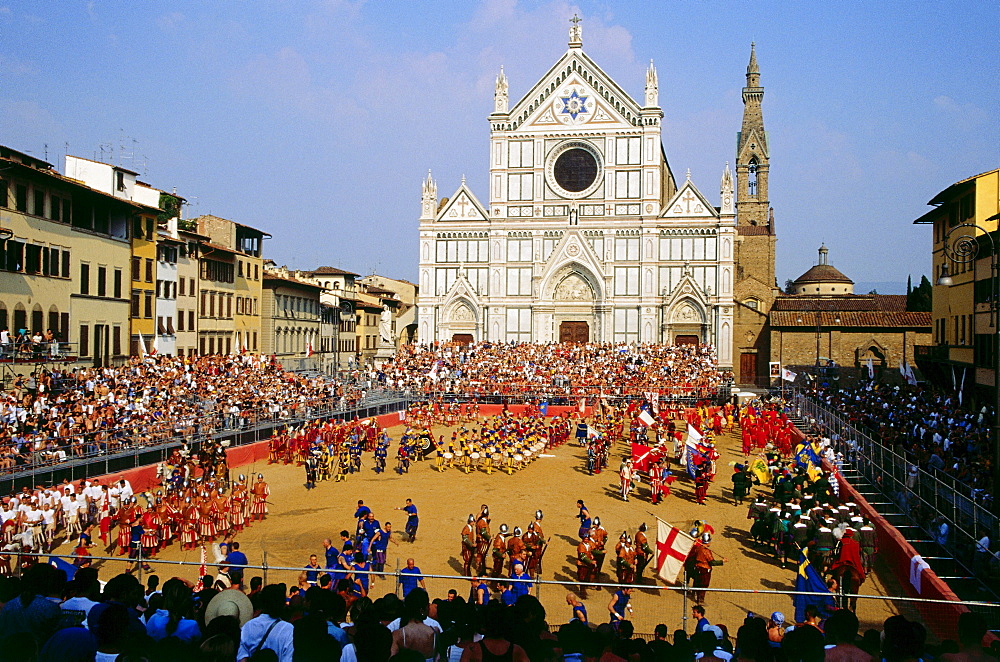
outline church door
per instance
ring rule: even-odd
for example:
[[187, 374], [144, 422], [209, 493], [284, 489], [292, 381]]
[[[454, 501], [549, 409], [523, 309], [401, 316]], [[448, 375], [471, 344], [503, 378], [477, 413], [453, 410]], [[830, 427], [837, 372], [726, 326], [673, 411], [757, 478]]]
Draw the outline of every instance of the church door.
[[472, 334], [465, 334], [455, 333], [452, 338], [452, 342], [457, 343], [464, 345], [472, 344], [474, 340]]
[[756, 384], [757, 376], [757, 353], [741, 353], [740, 358], [740, 376], [739, 380], [741, 384]]
[[675, 345], [699, 345], [699, 339], [697, 335], [677, 335], [675, 338]]
[[581, 321], [565, 321], [560, 324], [559, 331], [559, 336], [560, 342], [566, 343], [570, 342], [575, 343], [585, 343], [589, 342], [589, 326], [587, 322]]

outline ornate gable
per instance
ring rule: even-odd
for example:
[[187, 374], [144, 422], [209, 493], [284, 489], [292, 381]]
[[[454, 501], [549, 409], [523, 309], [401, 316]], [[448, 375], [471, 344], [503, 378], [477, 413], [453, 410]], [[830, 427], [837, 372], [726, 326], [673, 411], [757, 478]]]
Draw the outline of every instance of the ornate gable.
[[[640, 126], [640, 106], [599, 68], [588, 56], [578, 49], [571, 49], [556, 64], [506, 115], [510, 121], [504, 128], [512, 131], [521, 128], [545, 129], [566, 126], [593, 126], [602, 128], [628, 128]], [[497, 120], [497, 114], [490, 117]]]
[[719, 214], [714, 206], [710, 204], [693, 183], [689, 177], [666, 206], [661, 218], [675, 218], [682, 219], [697, 218], [714, 219], [719, 218]]
[[[552, 298], [566, 275], [568, 269], [579, 273], [581, 278], [592, 288], [594, 297], [603, 297], [604, 283], [603, 285], [604, 271], [601, 259], [596, 254], [581, 231], [574, 229], [566, 232], [551, 254], [540, 276], [542, 286], [541, 291], [543, 298]], [[569, 284], [563, 284], [561, 288], [566, 289]], [[578, 287], [569, 288], [576, 291]]]
[[464, 179], [459, 188], [440, 212], [436, 216], [436, 221], [486, 221], [488, 216], [485, 210], [467, 186]]
[[737, 163], [748, 163], [753, 155], [760, 155], [765, 159], [769, 159], [766, 134], [760, 134], [756, 129], [752, 129], [745, 137], [741, 131], [739, 138], [740, 151], [737, 155]]

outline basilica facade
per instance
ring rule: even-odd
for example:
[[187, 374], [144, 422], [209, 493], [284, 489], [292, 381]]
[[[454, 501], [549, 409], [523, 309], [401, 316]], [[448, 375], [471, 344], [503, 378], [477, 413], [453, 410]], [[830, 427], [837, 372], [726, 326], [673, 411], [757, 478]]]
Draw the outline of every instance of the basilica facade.
[[579, 22], [570, 29], [569, 49], [525, 96], [511, 106], [505, 72], [498, 74], [490, 123], [488, 200], [480, 200], [463, 181], [451, 196], [439, 199], [437, 185], [429, 173], [423, 184], [419, 236], [418, 334], [421, 341], [693, 343], [716, 345], [721, 366], [737, 369], [740, 381], [751, 382], [767, 364], [767, 315], [775, 294], [773, 217], [767, 198], [768, 155], [760, 103], [763, 95], [753, 48], [744, 91], [745, 113], [738, 141], [735, 176], [727, 163], [709, 199], [687, 175], [677, 178], [666, 158], [661, 135], [664, 112], [659, 105], [657, 72], [650, 63], [642, 103], [631, 98], [584, 52]]

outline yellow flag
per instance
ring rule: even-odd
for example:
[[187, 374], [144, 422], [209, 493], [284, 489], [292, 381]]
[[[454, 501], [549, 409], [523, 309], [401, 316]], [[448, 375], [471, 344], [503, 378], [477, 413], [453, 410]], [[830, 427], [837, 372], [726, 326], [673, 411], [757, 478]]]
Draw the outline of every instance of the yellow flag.
[[763, 457], [759, 456], [750, 462], [749, 469], [752, 474], [763, 484], [766, 484], [770, 482], [770, 472], [767, 463]]

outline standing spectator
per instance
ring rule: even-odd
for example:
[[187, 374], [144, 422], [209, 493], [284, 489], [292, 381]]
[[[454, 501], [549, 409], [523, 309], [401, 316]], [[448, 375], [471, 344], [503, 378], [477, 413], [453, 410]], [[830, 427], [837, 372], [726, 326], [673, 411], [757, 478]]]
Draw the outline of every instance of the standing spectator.
[[229, 577], [233, 586], [242, 585], [244, 573], [244, 569], [248, 562], [246, 555], [240, 550], [240, 542], [231, 542], [231, 551], [227, 554], [224, 565], [229, 566]]
[[240, 644], [237, 656], [237, 661], [247, 660], [263, 648], [276, 652], [279, 662], [293, 662], [293, 626], [283, 619], [286, 607], [285, 601], [286, 589], [285, 584], [266, 585], [260, 593], [259, 601], [260, 615], [250, 620], [242, 627]]

